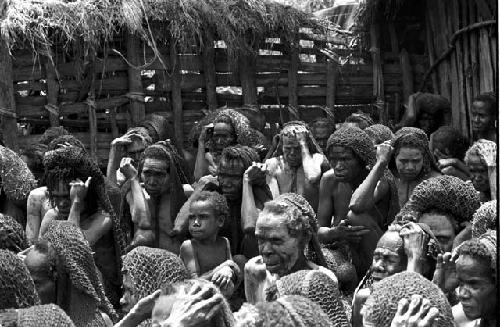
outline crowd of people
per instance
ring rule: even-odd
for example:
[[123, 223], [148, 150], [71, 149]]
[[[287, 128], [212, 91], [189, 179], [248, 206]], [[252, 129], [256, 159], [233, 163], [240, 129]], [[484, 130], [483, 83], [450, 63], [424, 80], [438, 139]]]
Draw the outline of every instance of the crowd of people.
[[219, 326], [371, 326], [392, 327], [415, 326], [496, 326], [497, 262], [497, 98], [491, 93], [479, 95], [471, 105], [472, 138], [468, 139], [450, 125], [451, 103], [437, 94], [419, 93], [411, 96], [401, 122], [392, 126], [376, 124], [368, 114], [359, 112], [336, 124], [328, 118], [286, 122], [271, 140], [264, 135], [266, 120], [262, 112], [253, 107], [221, 109], [210, 113], [191, 128], [189, 150], [174, 142], [168, 119], [154, 113], [111, 143], [107, 169], [102, 169], [79, 140], [61, 127], [49, 127], [37, 143], [17, 152], [0, 145], [0, 326], [152, 326], [175, 327]]

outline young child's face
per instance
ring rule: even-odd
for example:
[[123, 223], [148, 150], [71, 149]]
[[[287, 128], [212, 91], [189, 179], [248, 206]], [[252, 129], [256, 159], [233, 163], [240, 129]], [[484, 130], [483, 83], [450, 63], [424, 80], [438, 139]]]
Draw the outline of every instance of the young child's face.
[[192, 203], [190, 207], [189, 226], [189, 231], [191, 235], [194, 239], [203, 240], [217, 235], [219, 228], [222, 227], [223, 221], [220, 217], [216, 217], [214, 210], [213, 205], [211, 201], [206, 200], [204, 201], [196, 201]]

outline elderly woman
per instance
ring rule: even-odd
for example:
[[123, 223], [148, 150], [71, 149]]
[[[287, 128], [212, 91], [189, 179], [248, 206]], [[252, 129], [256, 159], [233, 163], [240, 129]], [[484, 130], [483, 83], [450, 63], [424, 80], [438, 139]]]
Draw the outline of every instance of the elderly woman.
[[[249, 260], [245, 266], [245, 290], [247, 301], [254, 303], [266, 300], [266, 290], [273, 285], [276, 279], [300, 270], [318, 270], [338, 283], [335, 274], [326, 268], [326, 263], [316, 235], [317, 225], [312, 208], [303, 197], [292, 193], [286, 193], [273, 200], [266, 203], [263, 210], [259, 215], [256, 225], [255, 233], [258, 243], [260, 255]], [[306, 244], [309, 251], [314, 251], [315, 263], [306, 258]]]

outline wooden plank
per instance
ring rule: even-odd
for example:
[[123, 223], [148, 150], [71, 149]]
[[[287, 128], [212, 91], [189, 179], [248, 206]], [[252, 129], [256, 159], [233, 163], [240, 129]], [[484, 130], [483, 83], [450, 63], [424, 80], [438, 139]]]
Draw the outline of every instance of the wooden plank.
[[139, 56], [140, 46], [141, 42], [138, 36], [134, 34], [128, 33], [126, 37], [127, 60], [132, 66], [128, 66], [128, 90], [130, 97], [130, 104], [129, 109], [132, 122], [136, 126], [145, 116], [145, 108], [143, 100], [144, 99], [141, 75], [141, 70], [135, 67], [141, 64]]
[[25, 81], [36, 80], [43, 78], [44, 78], [44, 73], [42, 73], [42, 69], [39, 64], [35, 64], [32, 66], [17, 67], [13, 72], [12, 78], [13, 82]]
[[[463, 54], [464, 75], [465, 99], [465, 124], [464, 129], [465, 135], [469, 136], [472, 135], [472, 129], [470, 117], [469, 113], [470, 111], [470, 106], [472, 102], [472, 75], [471, 58], [469, 39], [469, 35], [463, 35], [459, 42], [462, 42]], [[462, 20], [463, 26], [468, 26], [470, 23], [469, 19], [470, 19], [468, 11], [468, 0], [461, 0], [460, 3]]]
[[182, 125], [183, 121], [182, 100], [181, 88], [180, 86], [181, 78], [179, 70], [179, 66], [176, 46], [172, 39], [171, 41], [170, 50], [170, 67], [172, 68], [171, 75], [172, 85], [171, 98], [173, 110], [174, 118], [173, 116], [175, 138], [176, 144], [181, 145], [183, 144], [183, 129]]
[[0, 39], [0, 76], [4, 76], [0, 80], [0, 127], [4, 144], [16, 152], [18, 150], [18, 146], [16, 106], [16, 102], [14, 97], [12, 61], [7, 43], [2, 39]]
[[[429, 58], [429, 67], [433, 65], [436, 59], [435, 56], [434, 41], [434, 37], [431, 24], [430, 21], [430, 17], [426, 17], [425, 19], [426, 25], [426, 32], [427, 50]], [[434, 71], [431, 76], [432, 86], [432, 92], [434, 93], [438, 93], [439, 91], [439, 85], [437, 76], [436, 71]]]
[[90, 140], [90, 153], [93, 158], [97, 158], [97, 149], [98, 151], [97, 143], [98, 131], [96, 114], [97, 106], [96, 108], [95, 87], [96, 82], [95, 77], [95, 49], [91, 46], [89, 46], [88, 57], [87, 59], [89, 63], [89, 72], [92, 76], [90, 80], [90, 88], [88, 94], [87, 100], [89, 121], [88, 122], [89, 126]]
[[480, 91], [481, 93], [494, 91], [494, 81], [492, 61], [490, 50], [490, 45], [488, 31], [485, 29], [481, 29], [479, 32], [479, 47], [482, 51], [479, 51], [479, 65], [480, 87]]
[[[472, 98], [474, 98], [480, 94], [480, 89], [479, 66], [479, 57], [478, 40], [477, 33], [470, 33], [469, 36], [471, 59], [472, 94]], [[475, 3], [472, 1], [468, 1], [469, 24], [477, 22], [477, 11]]]
[[47, 87], [46, 83], [44, 83], [36, 81], [30, 81], [27, 83], [14, 83], [14, 90], [15, 92], [28, 91], [28, 92], [33, 91], [46, 91]]
[[59, 126], [59, 105], [58, 101], [59, 89], [59, 84], [57, 80], [56, 72], [53, 61], [52, 57], [47, 57], [45, 62], [47, 91], [47, 106], [48, 106], [50, 126], [53, 127]]

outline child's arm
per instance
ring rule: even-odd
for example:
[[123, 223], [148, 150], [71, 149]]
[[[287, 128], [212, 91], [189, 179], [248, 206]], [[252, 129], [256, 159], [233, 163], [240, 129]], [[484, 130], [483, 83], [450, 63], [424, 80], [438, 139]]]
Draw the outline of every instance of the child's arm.
[[191, 278], [197, 278], [198, 276], [197, 272], [197, 268], [194, 251], [193, 247], [191, 243], [191, 240], [187, 240], [182, 243], [182, 244], [180, 248], [180, 257], [189, 272], [191, 276]]

